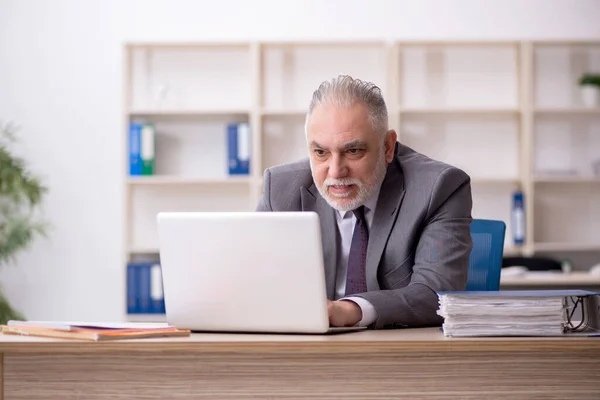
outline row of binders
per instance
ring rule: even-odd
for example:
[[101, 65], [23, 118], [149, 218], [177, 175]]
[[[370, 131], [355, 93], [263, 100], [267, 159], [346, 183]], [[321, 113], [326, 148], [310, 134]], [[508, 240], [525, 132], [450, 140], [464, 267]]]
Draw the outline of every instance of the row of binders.
[[[130, 176], [155, 175], [156, 143], [157, 130], [154, 124], [146, 122], [131, 122], [129, 129], [129, 172]], [[229, 175], [247, 175], [250, 173], [251, 137], [251, 131], [250, 126], [247, 122], [227, 124], [226, 129], [227, 165], [222, 167], [227, 169]]]
[[127, 264], [127, 314], [165, 314], [165, 309], [164, 296], [162, 280], [162, 275], [160, 263], [154, 262], [131, 262]]
[[528, 290], [504, 291], [488, 291], [438, 292], [439, 307], [437, 313], [444, 318], [442, 329], [445, 336], [462, 337], [485, 336], [600, 336], [600, 293], [581, 290]]

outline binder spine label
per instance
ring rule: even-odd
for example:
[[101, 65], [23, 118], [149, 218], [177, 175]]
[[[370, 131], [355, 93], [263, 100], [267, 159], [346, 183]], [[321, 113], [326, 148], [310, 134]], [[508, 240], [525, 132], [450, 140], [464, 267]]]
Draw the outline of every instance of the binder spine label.
[[155, 157], [155, 128], [153, 124], [144, 124], [141, 128], [141, 143], [140, 154], [142, 166], [142, 175], [154, 175]]

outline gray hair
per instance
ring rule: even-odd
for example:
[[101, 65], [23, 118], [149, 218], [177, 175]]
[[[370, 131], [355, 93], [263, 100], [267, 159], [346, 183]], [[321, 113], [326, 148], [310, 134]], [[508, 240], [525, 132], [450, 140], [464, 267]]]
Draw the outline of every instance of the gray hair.
[[370, 119], [374, 131], [384, 137], [388, 130], [388, 114], [387, 107], [380, 88], [372, 83], [353, 78], [347, 75], [341, 75], [328, 81], [321, 83], [317, 90], [314, 91], [305, 122], [305, 133], [307, 133], [308, 121], [311, 114], [315, 107], [322, 104], [331, 104], [342, 107], [349, 107], [357, 103], [361, 103], [367, 106]]

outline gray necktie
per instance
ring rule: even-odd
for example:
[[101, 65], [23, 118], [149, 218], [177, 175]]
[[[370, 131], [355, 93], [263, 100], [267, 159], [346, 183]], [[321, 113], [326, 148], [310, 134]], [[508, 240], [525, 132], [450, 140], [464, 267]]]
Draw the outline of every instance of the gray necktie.
[[361, 206], [353, 211], [357, 220], [354, 229], [348, 261], [346, 285], [346, 295], [365, 292], [367, 291], [366, 280], [366, 259], [368, 239], [368, 229], [364, 214], [364, 206]]

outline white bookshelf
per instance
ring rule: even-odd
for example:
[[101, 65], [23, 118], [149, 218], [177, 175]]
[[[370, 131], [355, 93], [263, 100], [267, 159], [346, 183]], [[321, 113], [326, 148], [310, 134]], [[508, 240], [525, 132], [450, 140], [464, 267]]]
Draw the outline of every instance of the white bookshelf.
[[[536, 42], [533, 47], [533, 55], [531, 88], [532, 94], [532, 124], [531, 168], [533, 179], [532, 250], [538, 253], [600, 253], [600, 175], [594, 172], [592, 164], [600, 161], [600, 107], [587, 108], [582, 105], [576, 81], [583, 73], [600, 71], [600, 42]], [[595, 262], [599, 262], [600, 258], [596, 257]]]
[[400, 141], [432, 157], [462, 168], [471, 175], [474, 201], [473, 217], [499, 219], [507, 223], [507, 237], [504, 254], [519, 254], [522, 249], [511, 242], [511, 193], [523, 185], [526, 178], [521, 167], [521, 155], [523, 131], [520, 118], [526, 111], [519, 97], [520, 92], [519, 69], [520, 44], [511, 42], [493, 43], [451, 43], [399, 43], [398, 102]]
[[[293, 161], [305, 156], [304, 118], [313, 91], [321, 82], [339, 74], [347, 74], [377, 83], [383, 90], [388, 106], [391, 127], [397, 130], [400, 141], [432, 157], [465, 169], [472, 176], [475, 218], [501, 219], [507, 223], [505, 255], [563, 252], [597, 252], [600, 262], [600, 176], [595, 175], [591, 166], [597, 156], [600, 161], [600, 108], [585, 108], [579, 100], [576, 81], [583, 72], [600, 71], [600, 42], [511, 41], [507, 42], [441, 42], [355, 41], [349, 42], [155, 43], [133, 43], [125, 45], [123, 142], [125, 149], [131, 120], [152, 121], [157, 128], [155, 176], [128, 177], [128, 153], [124, 155], [125, 191], [125, 260], [156, 255], [158, 245], [154, 220], [158, 211], [253, 211], [260, 199], [263, 170], [273, 165]], [[248, 122], [253, 130], [250, 176], [227, 176], [226, 125], [231, 122]], [[522, 247], [513, 245], [511, 214], [512, 193], [520, 187], [526, 198], [526, 242]]]

